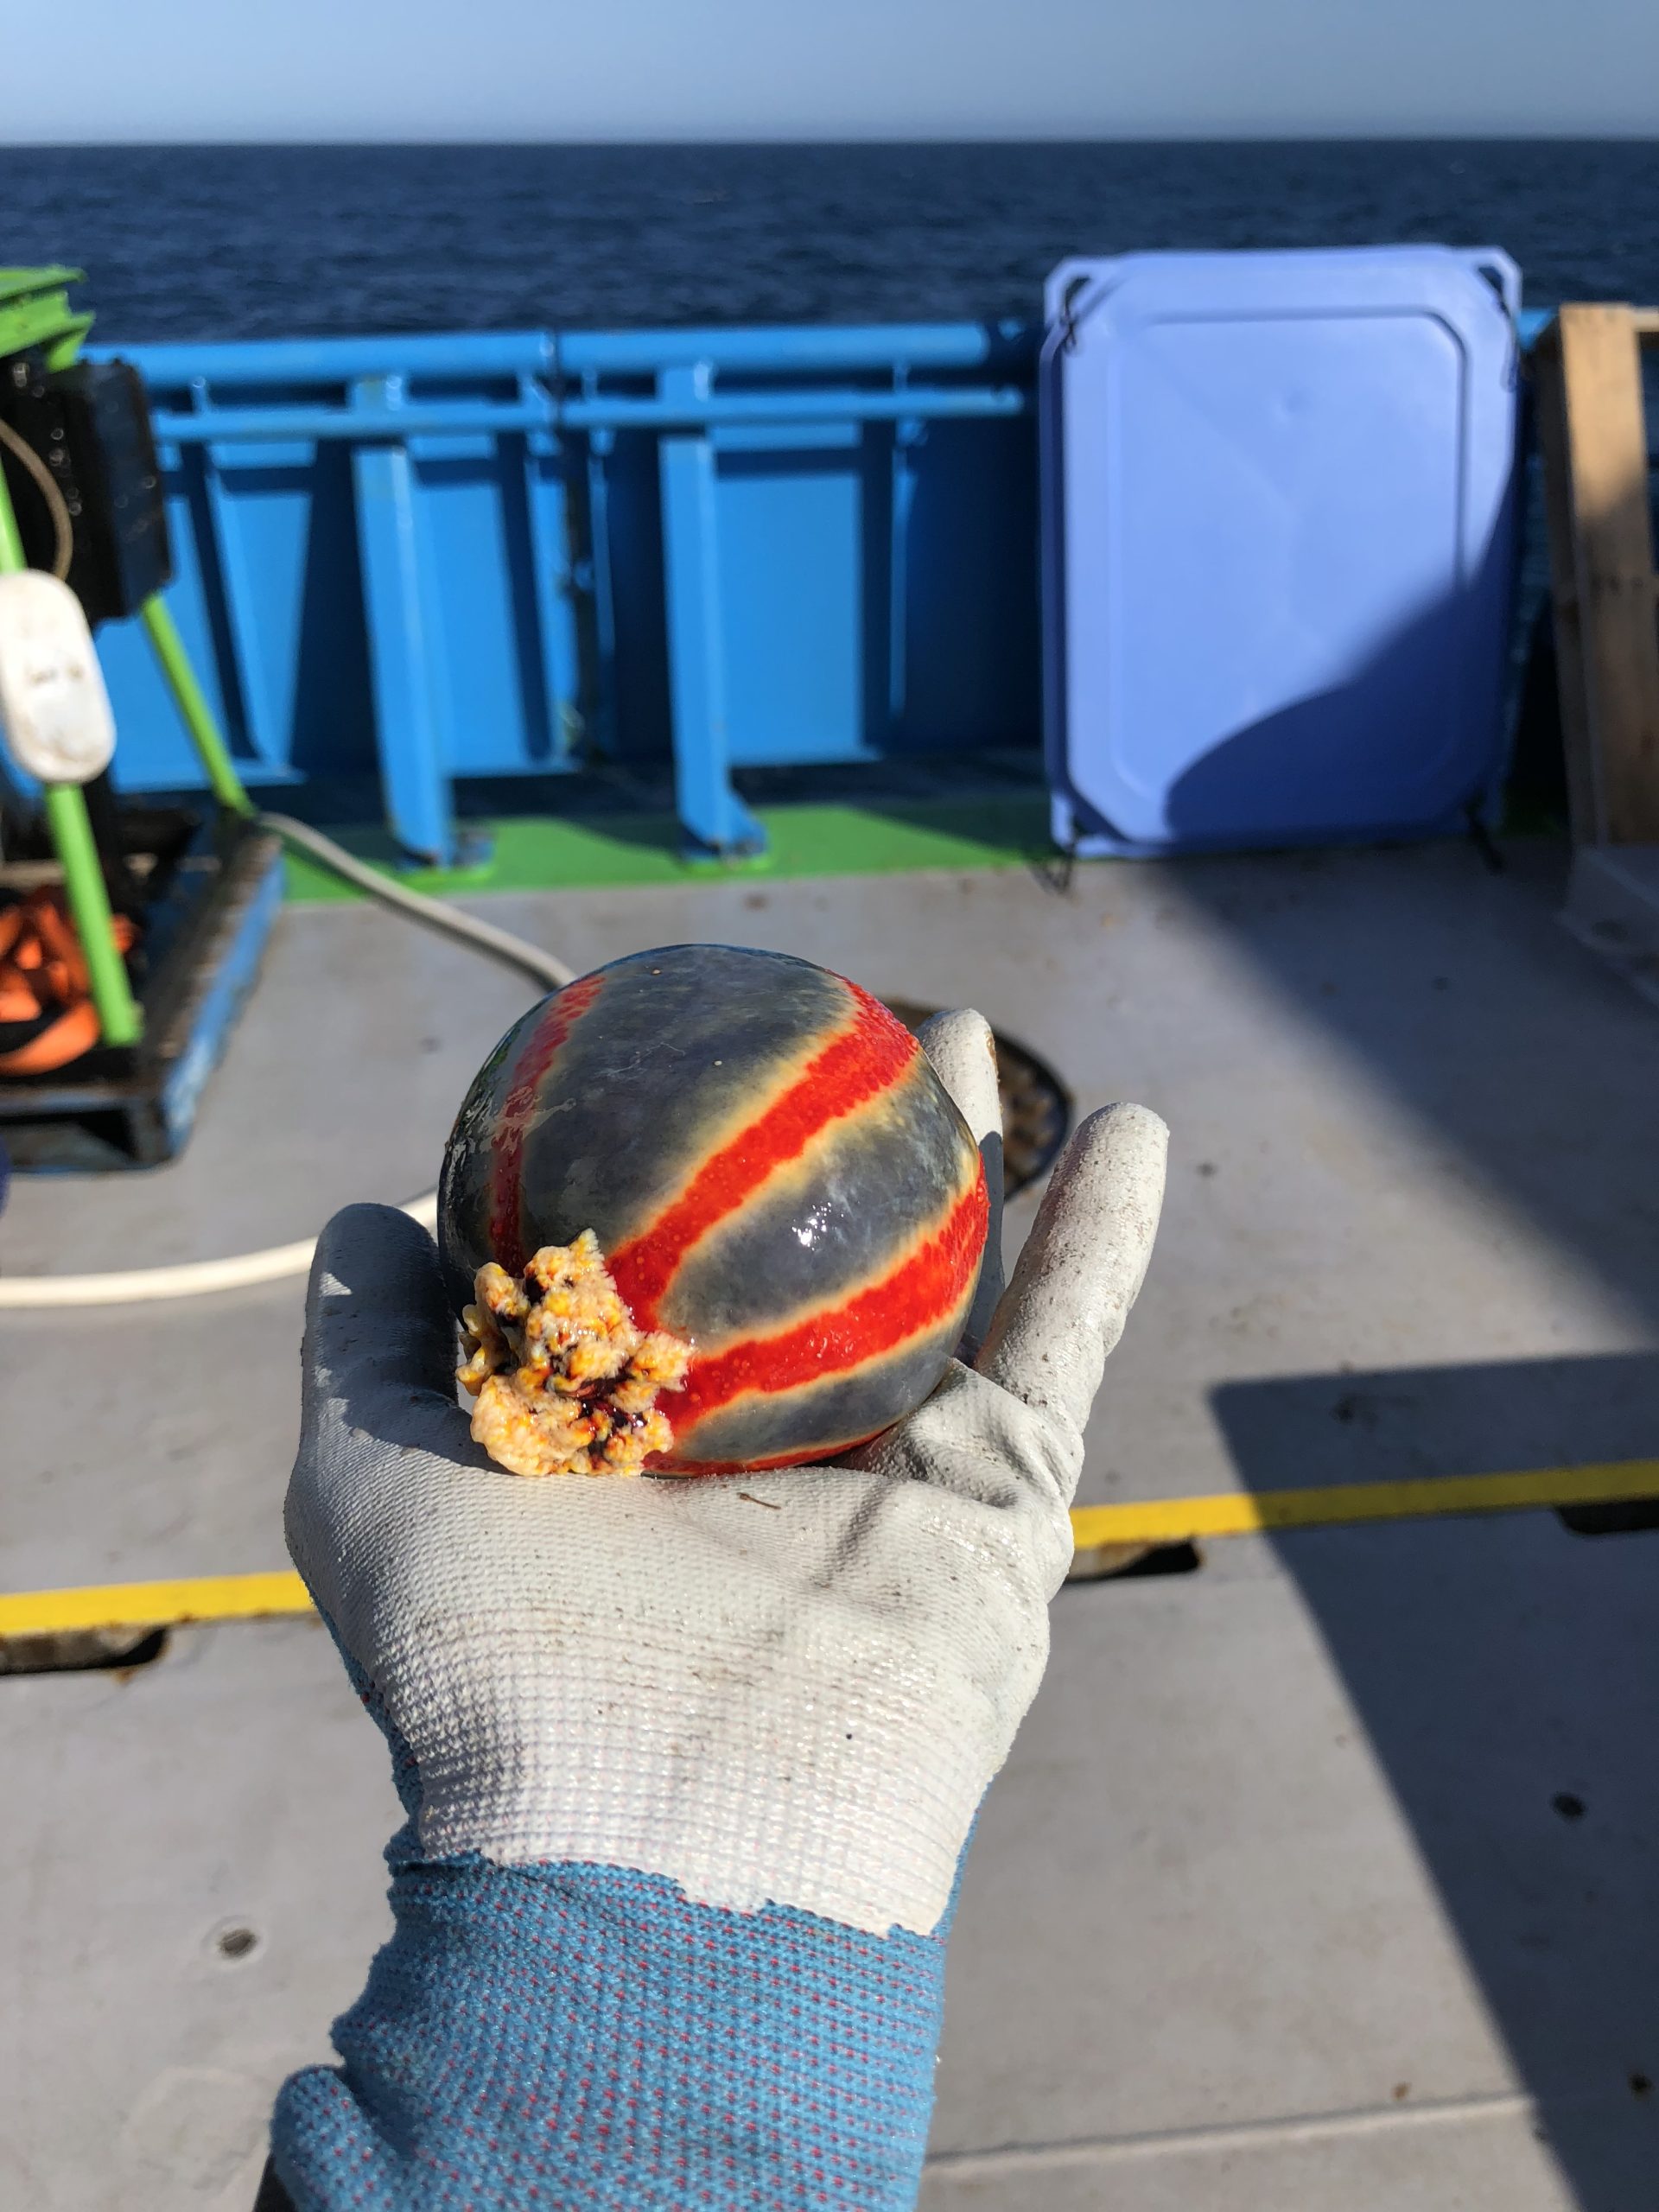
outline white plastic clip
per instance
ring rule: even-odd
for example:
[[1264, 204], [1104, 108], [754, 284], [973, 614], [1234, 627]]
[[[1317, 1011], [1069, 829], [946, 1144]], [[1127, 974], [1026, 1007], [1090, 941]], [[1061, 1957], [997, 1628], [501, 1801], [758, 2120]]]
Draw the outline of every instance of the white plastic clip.
[[43, 784], [85, 784], [105, 768], [112, 757], [116, 734], [112, 713], [88, 625], [78, 597], [67, 585], [43, 571], [25, 570], [0, 575], [0, 732], [18, 766]]

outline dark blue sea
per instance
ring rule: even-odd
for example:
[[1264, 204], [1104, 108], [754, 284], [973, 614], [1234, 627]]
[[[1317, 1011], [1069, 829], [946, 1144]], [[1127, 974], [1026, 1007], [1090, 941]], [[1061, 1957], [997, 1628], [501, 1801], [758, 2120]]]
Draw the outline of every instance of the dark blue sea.
[[0, 264], [69, 263], [86, 269], [105, 340], [526, 326], [955, 319], [1035, 315], [1045, 272], [1067, 252], [1427, 241], [1504, 246], [1520, 263], [1534, 304], [1578, 297], [1659, 300], [1659, 142], [730, 145], [0, 148]]

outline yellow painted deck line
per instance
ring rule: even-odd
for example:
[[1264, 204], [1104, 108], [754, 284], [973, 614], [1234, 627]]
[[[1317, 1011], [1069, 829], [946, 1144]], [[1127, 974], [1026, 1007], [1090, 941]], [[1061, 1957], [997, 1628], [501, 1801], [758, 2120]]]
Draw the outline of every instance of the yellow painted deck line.
[[[1075, 1542], [1080, 1553], [1106, 1546], [1161, 1544], [1287, 1529], [1659, 1498], [1659, 1458], [1513, 1472], [1192, 1497], [1077, 1508], [1071, 1514]], [[0, 1638], [102, 1629], [137, 1629], [309, 1613], [311, 1604], [298, 1574], [288, 1571], [86, 1586], [0, 1595]]]
[[112, 1628], [149, 1628], [310, 1612], [311, 1602], [299, 1575], [292, 1571], [276, 1572], [74, 1587], [0, 1596], [0, 1637], [22, 1637]]
[[1212, 1495], [1075, 1509], [1071, 1515], [1075, 1542], [1079, 1549], [1130, 1543], [1162, 1543], [1320, 1526], [1659, 1498], [1659, 1459], [1640, 1459], [1544, 1470]]

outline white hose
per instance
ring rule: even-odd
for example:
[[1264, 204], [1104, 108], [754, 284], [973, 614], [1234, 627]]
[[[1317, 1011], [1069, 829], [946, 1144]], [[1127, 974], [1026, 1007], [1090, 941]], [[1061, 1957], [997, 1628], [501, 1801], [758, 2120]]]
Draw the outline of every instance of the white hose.
[[[308, 1271], [317, 1239], [314, 1236], [250, 1253], [162, 1267], [74, 1276], [0, 1278], [0, 1310], [40, 1310], [149, 1302], [207, 1294], [283, 1280]], [[386, 905], [525, 974], [543, 987], [558, 989], [575, 979], [575, 969], [526, 941], [385, 876], [308, 825], [282, 814], [260, 813], [259, 823]], [[436, 1225], [435, 1191], [408, 1202], [401, 1209], [430, 1230]]]
[[289, 845], [299, 848], [337, 875], [363, 889], [382, 903], [520, 970], [547, 988], [560, 988], [575, 980], [575, 971], [550, 954], [514, 935], [471, 916], [450, 904], [415, 891], [383, 874], [309, 825], [281, 813], [261, 812], [256, 819]]
[[54, 532], [54, 550], [51, 574], [60, 582], [67, 579], [73, 558], [73, 527], [67, 505], [48, 466], [22, 436], [3, 420], [0, 418], [0, 442], [33, 480], [52, 518]]
[[[314, 1236], [252, 1253], [99, 1275], [0, 1279], [0, 1308], [37, 1310], [164, 1300], [251, 1287], [308, 1272], [318, 1240]], [[401, 1209], [431, 1230], [436, 1226], [436, 1192], [407, 1202]]]

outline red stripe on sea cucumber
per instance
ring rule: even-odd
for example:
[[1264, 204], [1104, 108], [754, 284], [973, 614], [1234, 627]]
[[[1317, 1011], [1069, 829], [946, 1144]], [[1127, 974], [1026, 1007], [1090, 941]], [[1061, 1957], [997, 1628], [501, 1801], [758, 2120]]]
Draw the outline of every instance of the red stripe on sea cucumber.
[[684, 1391], [673, 1398], [671, 1416], [677, 1440], [712, 1412], [747, 1394], [777, 1395], [896, 1351], [908, 1340], [936, 1329], [956, 1310], [969, 1302], [987, 1229], [988, 1208], [982, 1165], [976, 1162], [974, 1180], [935, 1233], [924, 1240], [889, 1274], [841, 1304], [771, 1338], [755, 1337], [703, 1359], [694, 1358]]
[[853, 983], [846, 984], [856, 1007], [852, 1021], [814, 1055], [800, 1073], [753, 1121], [709, 1157], [681, 1192], [660, 1214], [607, 1259], [613, 1280], [640, 1325], [654, 1326], [660, 1302], [689, 1251], [713, 1228], [831, 1124], [848, 1118], [893, 1089], [920, 1058], [920, 1046], [886, 1007]]
[[519, 1053], [499, 1116], [490, 1172], [489, 1255], [510, 1273], [521, 1273], [530, 1255], [524, 1248], [521, 1206], [522, 1161], [524, 1141], [534, 1118], [539, 1087], [558, 1051], [603, 988], [603, 974], [595, 974], [567, 986], [554, 996]]

